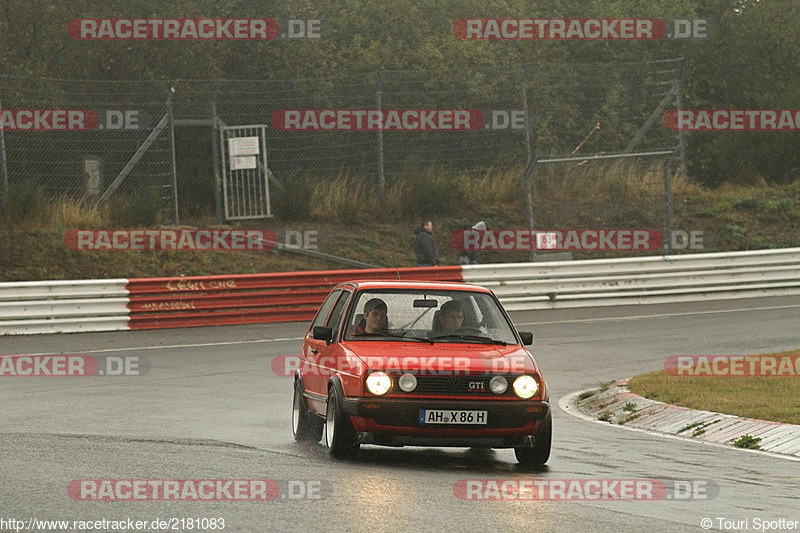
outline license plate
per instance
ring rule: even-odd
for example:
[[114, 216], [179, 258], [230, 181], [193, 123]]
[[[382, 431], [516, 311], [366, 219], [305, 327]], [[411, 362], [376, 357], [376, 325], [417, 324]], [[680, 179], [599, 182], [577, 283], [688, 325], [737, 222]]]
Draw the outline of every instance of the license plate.
[[419, 424], [426, 424], [468, 425], [483, 425], [487, 424], [487, 411], [444, 410], [421, 409], [419, 416]]

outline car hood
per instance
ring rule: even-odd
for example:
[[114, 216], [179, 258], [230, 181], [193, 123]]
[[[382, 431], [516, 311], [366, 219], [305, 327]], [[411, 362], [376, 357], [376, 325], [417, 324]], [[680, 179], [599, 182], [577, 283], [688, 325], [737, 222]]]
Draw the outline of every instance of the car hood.
[[359, 341], [345, 344], [345, 349], [362, 361], [369, 370], [392, 370], [423, 374], [429, 372], [436, 374], [459, 373], [530, 373], [539, 371], [533, 358], [527, 350], [516, 344], [510, 346], [440, 342], [433, 345], [425, 343], [389, 342], [377, 341]]

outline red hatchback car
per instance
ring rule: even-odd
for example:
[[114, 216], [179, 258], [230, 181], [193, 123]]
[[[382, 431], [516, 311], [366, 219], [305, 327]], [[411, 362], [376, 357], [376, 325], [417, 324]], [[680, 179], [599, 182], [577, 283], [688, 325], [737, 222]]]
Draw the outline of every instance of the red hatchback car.
[[318, 441], [324, 436], [324, 445], [334, 457], [354, 452], [362, 444], [394, 446], [414, 446], [514, 448], [518, 461], [525, 465], [544, 464], [550, 456], [552, 425], [548, 388], [531, 353], [523, 346], [533, 344], [533, 333], [517, 331], [494, 294], [484, 287], [461, 283], [380, 281], [353, 281], [337, 285], [322, 304], [305, 337], [299, 368], [295, 371], [292, 421], [294, 438], [299, 441]]

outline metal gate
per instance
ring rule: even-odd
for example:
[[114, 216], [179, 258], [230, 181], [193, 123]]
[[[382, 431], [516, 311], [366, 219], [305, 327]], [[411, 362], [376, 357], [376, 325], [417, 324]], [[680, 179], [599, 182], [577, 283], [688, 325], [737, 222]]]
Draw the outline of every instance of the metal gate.
[[266, 146], [266, 125], [251, 125], [249, 126], [230, 126], [220, 127], [220, 138], [223, 156], [221, 160], [222, 168], [222, 184], [225, 220], [255, 219], [271, 217], [269, 197], [268, 174]]

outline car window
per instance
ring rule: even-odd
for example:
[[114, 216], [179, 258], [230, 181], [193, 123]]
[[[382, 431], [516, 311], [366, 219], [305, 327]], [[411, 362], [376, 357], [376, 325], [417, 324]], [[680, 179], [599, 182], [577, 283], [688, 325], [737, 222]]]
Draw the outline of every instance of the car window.
[[341, 318], [350, 296], [352, 292], [344, 291], [334, 307], [326, 324], [328, 327], [332, 328], [333, 332], [332, 338], [336, 339]]
[[341, 289], [337, 289], [330, 294], [323, 303], [318, 312], [311, 326], [311, 332], [315, 326], [320, 326], [324, 325], [331, 309], [342, 291]]
[[[363, 330], [364, 307], [369, 300], [380, 299], [385, 303], [387, 310], [388, 334], [393, 337], [406, 337], [429, 338], [442, 335], [457, 334], [483, 336], [506, 343], [517, 343], [514, 331], [502, 311], [497, 301], [490, 294], [479, 292], [461, 291], [402, 289], [360, 291], [347, 321], [346, 340], [379, 340], [382, 336], [366, 334]], [[451, 307], [455, 301], [463, 318], [457, 330], [446, 330], [442, 323], [442, 309]], [[445, 341], [459, 342], [459, 339], [441, 339]]]

